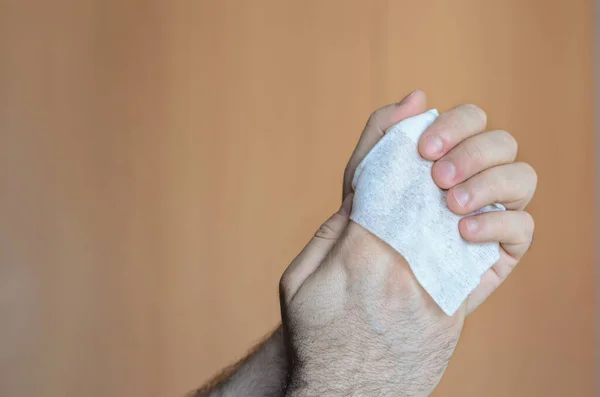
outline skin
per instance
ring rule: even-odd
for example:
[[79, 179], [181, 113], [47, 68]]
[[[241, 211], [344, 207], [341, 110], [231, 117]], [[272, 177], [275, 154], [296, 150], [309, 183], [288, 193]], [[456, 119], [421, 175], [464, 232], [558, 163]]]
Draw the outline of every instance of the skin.
[[[234, 395], [235, 377], [239, 385], [251, 373], [266, 371], [262, 381], [250, 388], [241, 388], [245, 395], [376, 395], [427, 396], [439, 382], [457, 343], [466, 316], [478, 307], [507, 277], [531, 244], [534, 226], [532, 217], [524, 210], [535, 192], [537, 178], [532, 166], [516, 162], [517, 142], [507, 131], [486, 131], [486, 114], [475, 105], [461, 105], [442, 114], [424, 133], [419, 143], [419, 151], [423, 157], [434, 162], [431, 175], [438, 186], [448, 190], [448, 208], [458, 214], [467, 214], [491, 203], [502, 203], [508, 211], [487, 213], [462, 219], [458, 226], [461, 236], [471, 242], [500, 242], [501, 259], [481, 277], [481, 283], [452, 317], [446, 316], [419, 285], [402, 256], [366, 230], [349, 220], [352, 200], [351, 180], [358, 164], [392, 125], [426, 110], [426, 95], [418, 89], [399, 102], [377, 110], [370, 117], [345, 170], [342, 207], [321, 226], [308, 244], [283, 273], [280, 284], [283, 327], [281, 335], [286, 347], [273, 350], [289, 354], [280, 370], [266, 369], [264, 360], [254, 360], [253, 365], [236, 368], [233, 375], [219, 380], [216, 387], [198, 395]], [[272, 336], [262, 347], [278, 343]], [[277, 391], [266, 394], [264, 388]]]
[[238, 362], [224, 369], [199, 389], [189, 393], [186, 397], [203, 396], [219, 397], [250, 396], [278, 397], [283, 395], [288, 375], [288, 358], [281, 325], [264, 340], [248, 352], [247, 356]]

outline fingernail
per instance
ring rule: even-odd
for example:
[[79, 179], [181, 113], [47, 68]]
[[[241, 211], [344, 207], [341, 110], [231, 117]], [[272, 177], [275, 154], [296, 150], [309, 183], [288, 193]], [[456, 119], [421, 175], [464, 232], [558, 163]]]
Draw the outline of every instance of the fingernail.
[[435, 135], [429, 135], [426, 139], [426, 144], [425, 149], [427, 154], [431, 155], [435, 155], [440, 153], [443, 149], [443, 142], [441, 138], [439, 136]]
[[478, 229], [478, 222], [474, 219], [468, 219], [466, 222], [466, 226], [469, 232], [472, 233], [476, 233]]
[[417, 91], [416, 89], [413, 91], [402, 99], [402, 100], [398, 102], [398, 105], [402, 105], [402, 104], [406, 103], [407, 100], [414, 95]]
[[354, 194], [350, 193], [345, 198], [340, 209], [339, 213], [346, 216], [350, 215], [352, 206], [353, 199], [353, 195]]
[[455, 188], [453, 191], [453, 196], [460, 206], [465, 207], [469, 199], [469, 193], [465, 190], [462, 188]]
[[438, 161], [437, 166], [438, 170], [437, 171], [441, 178], [445, 181], [449, 183], [451, 183], [454, 178], [456, 173], [456, 169], [454, 165], [451, 161], [443, 160], [439, 162]]

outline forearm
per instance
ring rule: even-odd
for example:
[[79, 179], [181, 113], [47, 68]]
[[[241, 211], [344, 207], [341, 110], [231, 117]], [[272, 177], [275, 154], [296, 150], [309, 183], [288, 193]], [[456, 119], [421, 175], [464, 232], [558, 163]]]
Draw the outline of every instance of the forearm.
[[279, 326], [265, 341], [258, 345], [244, 358], [237, 363], [227, 368], [220, 373], [195, 392], [190, 393], [188, 397], [232, 397], [237, 396], [276, 397], [283, 396], [288, 372], [288, 364], [282, 330]]

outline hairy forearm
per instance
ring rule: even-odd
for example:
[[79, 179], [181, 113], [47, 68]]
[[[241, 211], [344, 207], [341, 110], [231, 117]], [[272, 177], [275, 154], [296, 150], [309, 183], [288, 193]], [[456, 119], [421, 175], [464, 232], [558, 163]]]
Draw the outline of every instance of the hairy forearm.
[[288, 372], [288, 363], [282, 330], [279, 326], [265, 341], [259, 344], [244, 358], [237, 363], [225, 369], [199, 389], [191, 393], [187, 397], [232, 397], [237, 396], [276, 397], [283, 396]]

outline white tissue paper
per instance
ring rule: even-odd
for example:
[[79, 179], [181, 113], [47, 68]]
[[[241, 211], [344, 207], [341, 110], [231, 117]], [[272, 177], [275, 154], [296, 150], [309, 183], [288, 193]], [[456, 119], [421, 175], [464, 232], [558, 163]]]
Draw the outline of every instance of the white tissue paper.
[[[446, 204], [446, 192], [435, 184], [431, 175], [432, 162], [424, 159], [419, 154], [417, 144], [422, 133], [438, 116], [437, 110], [433, 109], [424, 113], [404, 120], [389, 129], [382, 138], [357, 167], [352, 183], [355, 190], [351, 219], [387, 243], [406, 259], [417, 280], [447, 315], [452, 315], [480, 282], [481, 275], [499, 260], [500, 255], [498, 243], [475, 244], [466, 242], [459, 234], [458, 223], [462, 216], [452, 213]], [[504, 210], [502, 205], [493, 204], [474, 213]]]

